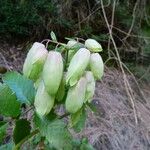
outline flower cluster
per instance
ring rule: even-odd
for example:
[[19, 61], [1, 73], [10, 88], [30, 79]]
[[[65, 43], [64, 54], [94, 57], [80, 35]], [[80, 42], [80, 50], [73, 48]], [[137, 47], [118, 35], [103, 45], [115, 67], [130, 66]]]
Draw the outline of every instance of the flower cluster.
[[[100, 80], [103, 75], [104, 70], [104, 66], [102, 58], [98, 52], [102, 51], [102, 47], [96, 40], [92, 39], [87, 39], [84, 44], [74, 40], [70, 40], [65, 46], [65, 51], [67, 51], [67, 58], [63, 58], [62, 53], [55, 50], [48, 51], [42, 43], [35, 42], [29, 51], [23, 67], [23, 74], [28, 78], [34, 81], [35, 87], [37, 90], [35, 98], [34, 104], [36, 111], [40, 116], [44, 116], [48, 114], [54, 106], [55, 103], [60, 102], [64, 100], [66, 110], [70, 113], [75, 113], [86, 103], [90, 103], [93, 97], [95, 89], [95, 84], [96, 80]], [[64, 67], [67, 66], [67, 68]]]

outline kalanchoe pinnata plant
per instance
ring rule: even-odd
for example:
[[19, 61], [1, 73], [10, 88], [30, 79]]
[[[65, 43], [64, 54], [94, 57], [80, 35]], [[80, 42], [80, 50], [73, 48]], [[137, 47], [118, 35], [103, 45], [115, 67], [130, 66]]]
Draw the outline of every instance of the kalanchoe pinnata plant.
[[[101, 79], [104, 72], [104, 66], [103, 61], [99, 53], [102, 49], [100, 44], [92, 38], [85, 41], [85, 44], [82, 44], [79, 39], [70, 41], [66, 44], [57, 42], [57, 38], [53, 32], [51, 34], [53, 40], [45, 39], [46, 45], [36, 42], [35, 42], [28, 53], [23, 68], [23, 76], [18, 73], [10, 73], [3, 78], [4, 84], [0, 84], [0, 94], [2, 109], [0, 109], [1, 114], [3, 108], [7, 108], [6, 104], [11, 105], [13, 102], [13, 106], [8, 106], [14, 110], [7, 109], [6, 113], [1, 115], [13, 117], [15, 127], [13, 131], [13, 142], [14, 146], [13, 150], [18, 150], [25, 141], [36, 134], [39, 136], [46, 149], [66, 150], [77, 149], [81, 150], [84, 149], [94, 149], [87, 141], [83, 142], [84, 140], [79, 141], [77, 145], [73, 145], [74, 140], [68, 128], [71, 128], [78, 133], [84, 127], [86, 119], [86, 111], [92, 104], [91, 102], [93, 98], [95, 89], [95, 81]], [[31, 108], [22, 114], [21, 107], [22, 103]], [[48, 52], [47, 48], [49, 43], [57, 44], [56, 47]], [[31, 111], [29, 119], [26, 114]]]
[[43, 44], [36, 42], [35, 42], [29, 51], [25, 60], [23, 67], [23, 74], [28, 78], [33, 80], [37, 80], [39, 78], [43, 68], [43, 66], [45, 62], [48, 52]]

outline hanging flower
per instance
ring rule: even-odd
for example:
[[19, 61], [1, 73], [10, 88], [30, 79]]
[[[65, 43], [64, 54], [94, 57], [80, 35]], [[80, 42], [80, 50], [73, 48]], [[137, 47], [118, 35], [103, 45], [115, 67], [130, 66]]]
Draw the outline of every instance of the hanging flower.
[[61, 82], [63, 73], [63, 61], [62, 57], [60, 53], [55, 51], [50, 51], [46, 60], [45, 65], [44, 63], [43, 74], [43, 79], [47, 92], [51, 95], [55, 95], [57, 92]]
[[25, 60], [23, 67], [23, 73], [26, 77], [35, 81], [36, 80], [39, 78], [43, 68], [48, 52], [43, 44], [36, 42], [35, 42], [29, 51]]
[[85, 74], [86, 80], [87, 80], [87, 84], [85, 98], [85, 102], [88, 101], [90, 103], [91, 102], [94, 95], [95, 87], [95, 82], [93, 74], [91, 71], [87, 71]]
[[71, 87], [70, 88], [67, 94], [66, 103], [65, 102], [66, 110], [70, 113], [76, 113], [82, 106], [85, 98], [86, 86], [87, 83], [85, 78], [83, 77], [81, 77], [81, 78], [75, 86]]
[[66, 77], [66, 83], [70, 85], [71, 86], [75, 85], [83, 74], [85, 70], [88, 65], [90, 57], [90, 51], [84, 48], [80, 48], [73, 57], [68, 68], [67, 74]]
[[41, 115], [39, 116], [44, 116], [48, 114], [51, 110], [54, 104], [54, 97], [49, 95], [46, 90], [44, 84], [42, 80], [37, 90], [37, 92], [35, 98], [34, 104], [37, 114]]
[[101, 57], [98, 53], [93, 53], [92, 55], [91, 53], [90, 62], [90, 68], [96, 80], [97, 79], [101, 79], [102, 75], [103, 77], [104, 71], [104, 66], [103, 61]]

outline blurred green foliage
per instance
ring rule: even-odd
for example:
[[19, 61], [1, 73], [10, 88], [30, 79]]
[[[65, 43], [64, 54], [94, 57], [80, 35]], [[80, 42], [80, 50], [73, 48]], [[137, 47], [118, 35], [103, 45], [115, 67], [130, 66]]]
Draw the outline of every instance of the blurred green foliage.
[[[46, 38], [50, 38], [50, 32], [54, 31], [58, 37], [58, 41], [64, 41], [63, 37], [79, 37], [86, 38], [90, 37], [95, 39], [101, 43], [103, 47], [104, 51], [103, 56], [105, 60], [108, 58], [108, 42], [109, 36], [108, 31], [102, 11], [101, 6], [100, 0], [85, 0], [81, 1], [75, 0], [62, 0], [64, 1], [56, 0], [0, 0], [0, 38], [2, 37], [10, 41], [14, 42], [14, 39], [24, 41], [38, 41]], [[147, 64], [150, 63], [150, 6], [150, 1], [146, 0], [116, 0], [113, 24], [114, 27], [112, 31], [113, 35], [115, 41], [120, 54], [123, 61], [130, 61]], [[115, 0], [103, 0], [104, 6], [106, 13], [109, 24], [111, 20], [114, 3]], [[114, 57], [115, 52], [112, 44], [110, 41], [110, 54]], [[124, 40], [130, 30], [131, 30], [127, 39]], [[134, 35], [136, 36], [129, 36]]]
[[41, 32], [37, 30], [43, 28], [45, 29], [44, 24], [46, 18], [45, 15], [49, 13], [49, 17], [47, 19], [51, 20], [50, 19], [52, 13], [54, 15], [56, 12], [56, 8], [55, 8], [53, 3], [49, 3], [49, 0], [31, 0], [33, 1], [27, 0], [1, 0], [0, 3], [0, 34], [7, 37], [11, 37], [14, 36], [19, 38], [22, 36], [26, 37], [26, 36], [30, 37], [34, 35], [36, 36], [37, 32]]

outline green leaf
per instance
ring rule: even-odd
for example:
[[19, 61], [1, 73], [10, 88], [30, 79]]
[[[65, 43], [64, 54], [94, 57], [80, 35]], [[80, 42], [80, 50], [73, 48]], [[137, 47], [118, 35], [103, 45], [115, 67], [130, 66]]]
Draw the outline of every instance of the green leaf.
[[73, 139], [72, 142], [73, 147], [79, 147], [81, 145], [81, 141], [78, 139]]
[[47, 117], [45, 118], [38, 118], [38, 116], [36, 116], [36, 123], [39, 127], [41, 134], [46, 137], [46, 138], [49, 142], [50, 145], [55, 148], [59, 150], [62, 149], [68, 150], [72, 149], [72, 144], [71, 146], [72, 139], [71, 135], [68, 130], [66, 125], [62, 120], [56, 119], [48, 119]]
[[88, 142], [88, 138], [83, 138], [82, 141], [82, 143], [80, 147], [80, 150], [95, 150], [93, 146]]
[[73, 127], [76, 132], [79, 132], [84, 128], [86, 120], [86, 113], [85, 108], [81, 108], [79, 111], [74, 114], [71, 115], [71, 124], [70, 122], [71, 127]]
[[2, 145], [0, 146], [0, 150], [12, 150], [13, 146], [13, 144], [11, 143], [7, 143], [9, 144]]
[[55, 34], [52, 30], [50, 34], [52, 40], [56, 42], [57, 42], [57, 39]]
[[80, 147], [80, 150], [95, 150], [93, 146], [91, 144], [87, 143], [82, 143]]
[[91, 103], [87, 103], [87, 106], [92, 110], [90, 111], [97, 112], [97, 109], [95, 105]]
[[16, 72], [9, 72], [5, 74], [3, 78], [4, 83], [6, 83], [10, 88], [13, 92], [15, 92], [18, 99], [21, 103], [25, 103], [30, 104], [28, 103], [33, 103], [35, 95], [35, 91], [34, 87], [33, 82], [22, 75]]
[[0, 81], [0, 91], [3, 87], [3, 85]]
[[7, 117], [17, 117], [20, 113], [20, 107], [21, 105], [19, 101], [18, 103], [16, 96], [7, 85], [3, 85], [0, 90], [0, 114], [3, 115]]
[[50, 144], [57, 148], [58, 149], [71, 149], [72, 145], [71, 147], [71, 136], [66, 127], [66, 126], [62, 120], [57, 120], [53, 121], [51, 124], [50, 123], [47, 127], [46, 137]]
[[19, 119], [21, 120], [17, 120], [15, 126], [13, 133], [13, 140], [15, 144], [17, 144], [23, 139], [30, 134], [31, 126], [30, 127], [30, 122], [25, 119]]
[[6, 134], [6, 130], [8, 125], [7, 122], [1, 121], [0, 124], [0, 143], [1, 143]]

